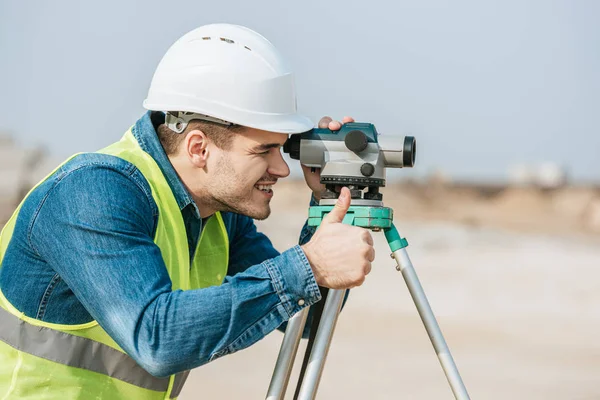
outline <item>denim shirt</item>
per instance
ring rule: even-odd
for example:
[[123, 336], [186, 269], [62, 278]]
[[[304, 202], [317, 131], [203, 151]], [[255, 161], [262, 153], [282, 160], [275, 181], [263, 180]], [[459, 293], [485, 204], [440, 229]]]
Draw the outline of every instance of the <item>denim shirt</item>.
[[[117, 157], [95, 153], [77, 155], [35, 189], [24, 201], [0, 270], [0, 288], [8, 301], [27, 316], [51, 323], [80, 324], [96, 320], [123, 350], [154, 376], [165, 376], [196, 367], [222, 356], [250, 346], [280, 326], [301, 309], [317, 302], [321, 297], [310, 266], [301, 248], [297, 245], [280, 254], [265, 235], [258, 233], [252, 218], [229, 212], [222, 213], [230, 244], [228, 273], [222, 285], [198, 290], [172, 291], [170, 279], [159, 249], [153, 241], [158, 219], [158, 210], [147, 181], [134, 165]], [[190, 249], [195, 249], [202, 227], [202, 216], [168, 159], [156, 135], [155, 127], [164, 120], [164, 114], [148, 112], [131, 129], [141, 147], [155, 159], [166, 177], [180, 207], [185, 224]], [[301, 245], [309, 240], [315, 230], [305, 224], [300, 237]]]

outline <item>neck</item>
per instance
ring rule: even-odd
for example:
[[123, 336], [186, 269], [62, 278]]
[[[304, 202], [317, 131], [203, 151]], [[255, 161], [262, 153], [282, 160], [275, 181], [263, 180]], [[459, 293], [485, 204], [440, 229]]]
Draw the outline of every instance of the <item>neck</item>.
[[[194, 201], [198, 208], [201, 218], [207, 218], [211, 216], [216, 212], [219, 211], [213, 206], [209, 204], [208, 204], [204, 201], [200, 197], [192, 195], [192, 197]], [[186, 187], [186, 189], [191, 193], [190, 189]]]
[[190, 170], [187, 163], [181, 161], [180, 157], [174, 156], [168, 156], [168, 157], [180, 180], [198, 208], [201, 218], [206, 218], [212, 216], [215, 212], [219, 211], [218, 206], [205, 192], [203, 189], [204, 185], [199, 180], [199, 170]]

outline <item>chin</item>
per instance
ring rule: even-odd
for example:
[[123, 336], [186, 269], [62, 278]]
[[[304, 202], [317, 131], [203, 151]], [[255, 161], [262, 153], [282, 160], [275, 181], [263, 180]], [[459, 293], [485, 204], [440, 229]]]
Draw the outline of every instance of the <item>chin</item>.
[[212, 197], [212, 203], [215, 210], [226, 212], [231, 212], [242, 215], [247, 216], [256, 220], [265, 220], [270, 216], [271, 212], [270, 202], [263, 199], [251, 199], [239, 197], [236, 198]]
[[264, 220], [268, 218], [270, 216], [271, 212], [270, 207], [266, 207], [268, 208], [265, 210], [257, 210], [251, 213], [245, 214], [248, 216], [256, 220]]
[[221, 204], [223, 205], [220, 209], [220, 211], [232, 212], [249, 217], [256, 220], [264, 220], [268, 218], [271, 214], [271, 210], [270, 205], [257, 206], [253, 204], [234, 205], [232, 202], [228, 204]]

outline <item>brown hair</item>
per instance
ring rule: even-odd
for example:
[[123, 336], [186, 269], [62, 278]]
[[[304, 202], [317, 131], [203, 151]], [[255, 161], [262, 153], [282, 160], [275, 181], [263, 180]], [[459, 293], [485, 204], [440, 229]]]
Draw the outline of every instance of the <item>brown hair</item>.
[[205, 133], [208, 138], [219, 148], [226, 150], [230, 149], [233, 141], [233, 135], [238, 132], [244, 129], [243, 127], [238, 125], [226, 126], [211, 122], [199, 120], [192, 120], [183, 132], [179, 134], [168, 128], [166, 124], [159, 125], [157, 129], [157, 135], [167, 155], [171, 155], [177, 152], [180, 145], [183, 141], [187, 134], [193, 130], [200, 130]]

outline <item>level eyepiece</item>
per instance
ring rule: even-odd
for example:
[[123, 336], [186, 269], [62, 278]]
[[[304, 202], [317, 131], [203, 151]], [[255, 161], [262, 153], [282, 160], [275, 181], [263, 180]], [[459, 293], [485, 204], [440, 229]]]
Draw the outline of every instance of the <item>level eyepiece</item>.
[[292, 134], [283, 145], [283, 152], [289, 154], [292, 159], [300, 160], [300, 152], [301, 134]]
[[416, 139], [412, 136], [405, 136], [403, 146], [403, 167], [413, 167], [415, 163], [416, 157]]

